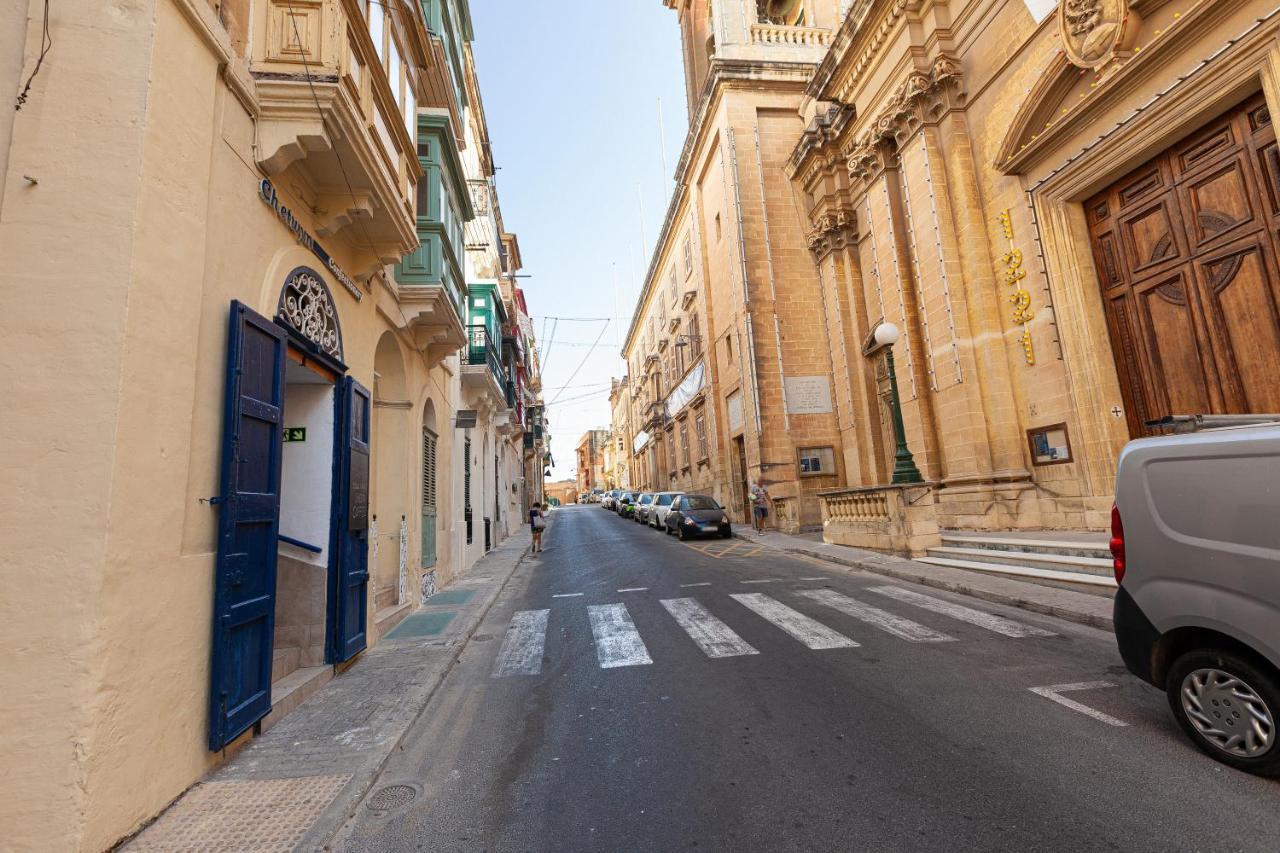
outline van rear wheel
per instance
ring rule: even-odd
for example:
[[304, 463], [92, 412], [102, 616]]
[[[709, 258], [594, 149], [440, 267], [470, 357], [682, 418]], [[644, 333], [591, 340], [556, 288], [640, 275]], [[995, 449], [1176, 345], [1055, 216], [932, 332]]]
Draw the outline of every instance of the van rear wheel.
[[1242, 656], [1229, 652], [1208, 649], [1189, 652], [1177, 659], [1170, 668], [1166, 682], [1166, 692], [1172, 712], [1182, 728], [1198, 747], [1216, 760], [1243, 771], [1262, 776], [1280, 776], [1280, 733], [1276, 733], [1277, 715], [1280, 710], [1280, 686], [1274, 673]]

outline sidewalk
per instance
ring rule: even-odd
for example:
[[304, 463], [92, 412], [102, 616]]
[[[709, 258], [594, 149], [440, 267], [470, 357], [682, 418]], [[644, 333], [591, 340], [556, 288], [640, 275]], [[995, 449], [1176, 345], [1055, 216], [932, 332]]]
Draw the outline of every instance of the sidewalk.
[[909, 559], [852, 547], [825, 543], [819, 539], [770, 531], [762, 535], [740, 532], [738, 536], [780, 551], [808, 556], [853, 569], [871, 572], [971, 596], [991, 602], [1012, 606], [1108, 630], [1112, 627], [1112, 597], [1060, 589], [953, 568], [925, 564]]
[[156, 821], [120, 848], [125, 851], [225, 850], [265, 852], [320, 849], [355, 808], [394, 749], [422, 712], [530, 546], [529, 528], [521, 527], [447, 589], [432, 596], [427, 605], [410, 615], [346, 671], [177, 800]]

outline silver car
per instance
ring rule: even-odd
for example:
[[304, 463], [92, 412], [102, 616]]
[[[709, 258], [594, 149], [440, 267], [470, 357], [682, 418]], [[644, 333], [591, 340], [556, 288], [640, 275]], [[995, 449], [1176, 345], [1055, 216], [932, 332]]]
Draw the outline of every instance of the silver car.
[[646, 521], [649, 527], [660, 530], [665, 530], [666, 518], [672, 507], [673, 501], [684, 493], [675, 491], [656, 493], [652, 503], [648, 508], [646, 515]]
[[1132, 441], [1120, 455], [1111, 545], [1119, 587], [1114, 606], [1114, 627], [1121, 655], [1130, 671], [1166, 692], [1172, 713], [1191, 740], [1211, 757], [1241, 770], [1267, 776], [1280, 775], [1280, 569], [1280, 416], [1195, 416], [1166, 419], [1174, 434]]

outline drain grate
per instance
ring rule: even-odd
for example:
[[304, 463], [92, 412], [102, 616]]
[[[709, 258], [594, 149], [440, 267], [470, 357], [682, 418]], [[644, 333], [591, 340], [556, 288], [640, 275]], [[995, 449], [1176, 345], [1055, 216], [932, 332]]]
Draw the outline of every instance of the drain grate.
[[376, 811], [387, 811], [405, 806], [415, 798], [417, 793], [416, 789], [410, 785], [398, 784], [394, 784], [385, 786], [373, 794], [367, 801], [367, 808]]

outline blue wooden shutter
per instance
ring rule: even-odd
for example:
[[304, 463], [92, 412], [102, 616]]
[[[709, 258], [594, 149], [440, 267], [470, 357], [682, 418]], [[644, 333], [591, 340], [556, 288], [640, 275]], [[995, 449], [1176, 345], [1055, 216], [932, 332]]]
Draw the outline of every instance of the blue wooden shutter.
[[282, 417], [287, 333], [238, 301], [231, 302], [226, 380], [217, 557], [215, 569], [214, 614], [210, 701], [210, 750], [218, 750], [270, 712], [277, 546], [282, 452]]
[[336, 557], [333, 621], [334, 626], [332, 656], [335, 662], [347, 661], [364, 649], [367, 643], [368, 545], [370, 429], [370, 393], [351, 377], [344, 377], [338, 399], [339, 412], [337, 440], [339, 451], [333, 524], [333, 551]]

